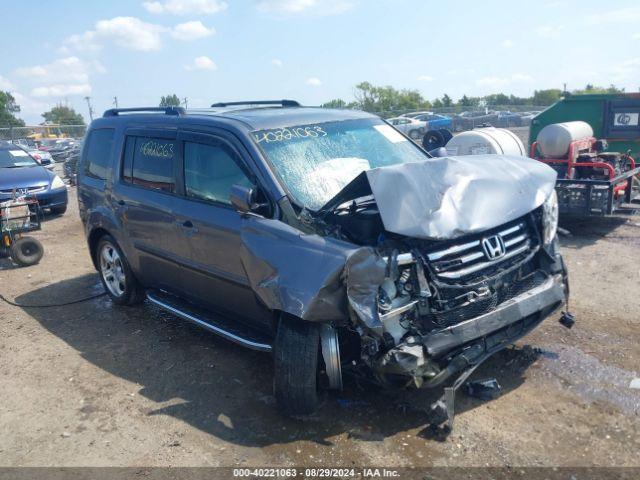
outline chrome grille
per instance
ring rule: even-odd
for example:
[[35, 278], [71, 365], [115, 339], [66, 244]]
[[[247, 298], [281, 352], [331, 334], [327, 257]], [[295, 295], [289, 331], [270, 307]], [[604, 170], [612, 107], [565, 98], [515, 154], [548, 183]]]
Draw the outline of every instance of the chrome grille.
[[[484, 270], [493, 267], [500, 266], [505, 262], [529, 251], [532, 246], [532, 240], [525, 222], [521, 222], [497, 231], [463, 243], [450, 246], [446, 248], [428, 253], [427, 257], [437, 276], [444, 279], [453, 280], [480, 273]], [[483, 240], [497, 235], [504, 247], [499, 257], [492, 260], [483, 245]]]
[[[16, 190], [18, 194], [24, 194], [26, 189], [26, 193], [31, 194], [40, 192], [45, 191], [47, 187], [48, 186], [44, 185], [42, 186], [28, 187], [15, 189]], [[13, 189], [4, 189], [0, 190], [0, 194], [8, 195], [12, 194], [14, 189], [12, 188]]]

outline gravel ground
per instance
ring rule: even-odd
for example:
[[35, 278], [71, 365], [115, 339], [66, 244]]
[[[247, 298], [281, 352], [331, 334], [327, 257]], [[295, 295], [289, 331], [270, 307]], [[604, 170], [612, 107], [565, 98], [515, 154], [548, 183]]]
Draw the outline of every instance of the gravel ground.
[[[578, 320], [572, 331], [562, 327], [551, 317], [515, 347], [495, 355], [474, 374], [474, 378], [496, 377], [504, 389], [494, 401], [481, 401], [458, 394], [456, 425], [448, 437], [428, 428], [422, 410], [436, 394], [423, 391], [380, 391], [347, 378], [344, 392], [327, 396], [318, 414], [304, 422], [285, 419], [276, 414], [272, 392], [272, 365], [270, 355], [245, 350], [146, 305], [126, 308], [114, 306], [104, 297], [71, 306], [45, 309], [13, 307], [0, 302], [0, 466], [342, 466], [365, 465], [392, 466], [550, 466], [640, 466], [640, 391], [628, 387], [633, 378], [640, 376], [640, 302], [637, 291], [640, 279], [640, 215], [564, 224], [571, 234], [560, 241], [572, 277], [571, 310]], [[25, 304], [68, 301], [102, 291], [87, 252], [72, 187], [69, 211], [63, 217], [49, 218], [37, 234], [47, 250], [40, 265], [19, 269], [0, 259], [0, 293]]]

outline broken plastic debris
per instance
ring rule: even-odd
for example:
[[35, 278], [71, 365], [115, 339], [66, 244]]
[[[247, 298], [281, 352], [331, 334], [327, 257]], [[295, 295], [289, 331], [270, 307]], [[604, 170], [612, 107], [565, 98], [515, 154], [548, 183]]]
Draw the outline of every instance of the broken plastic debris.
[[466, 384], [466, 391], [467, 395], [483, 400], [491, 400], [497, 398], [501, 390], [501, 387], [495, 378], [481, 380], [471, 381]]
[[570, 312], [566, 311], [568, 312], [563, 311], [559, 320], [559, 323], [570, 330], [572, 327], [575, 323], [575, 319], [573, 315]]

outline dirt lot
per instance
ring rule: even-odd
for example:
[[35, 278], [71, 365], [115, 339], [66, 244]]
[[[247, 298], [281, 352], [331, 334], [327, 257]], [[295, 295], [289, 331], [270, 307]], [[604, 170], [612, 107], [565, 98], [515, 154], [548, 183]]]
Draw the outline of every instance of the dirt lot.
[[[228, 466], [240, 464], [250, 466], [376, 465], [381, 466], [640, 465], [640, 391], [629, 388], [630, 380], [640, 375], [640, 215], [564, 225], [573, 234], [562, 238], [563, 251], [572, 277], [571, 309], [578, 321], [572, 330], [564, 329], [551, 317], [513, 349], [498, 354], [474, 373], [475, 378], [495, 376], [504, 389], [500, 397], [487, 403], [458, 394], [456, 425], [450, 436], [435, 435], [427, 428], [422, 410], [434, 395], [424, 391], [381, 392], [347, 378], [344, 393], [328, 395], [317, 416], [303, 422], [283, 419], [274, 411], [271, 356], [242, 349], [146, 305], [130, 308], [115, 307], [105, 297], [72, 306], [45, 309], [19, 308], [0, 303], [0, 466]], [[23, 269], [14, 268], [5, 260], [0, 260], [0, 293], [25, 304], [67, 301], [102, 291], [90, 262], [77, 213], [75, 190], [71, 189], [70, 209], [63, 217], [49, 219], [37, 235], [47, 249], [41, 265]]]

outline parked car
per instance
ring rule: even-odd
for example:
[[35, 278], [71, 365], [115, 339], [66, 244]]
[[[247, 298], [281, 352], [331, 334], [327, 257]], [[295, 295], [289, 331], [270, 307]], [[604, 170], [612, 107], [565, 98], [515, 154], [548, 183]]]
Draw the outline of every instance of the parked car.
[[521, 118], [522, 126], [529, 126], [531, 123], [534, 117], [540, 113], [542, 112], [540, 111], [529, 111], [527, 112], [522, 112], [519, 114]]
[[425, 131], [443, 129], [453, 129], [453, 121], [450, 117], [427, 111], [419, 111], [417, 112], [412, 112], [401, 115], [401, 117], [405, 117], [410, 118], [424, 122], [426, 122]]
[[508, 111], [495, 111], [496, 119], [493, 126], [499, 128], [519, 127], [522, 126], [522, 117], [515, 113]]
[[47, 152], [38, 149], [34, 147], [28, 147], [23, 144], [17, 144], [13, 143], [19, 148], [26, 152], [41, 165], [46, 168], [50, 169], [54, 168], [54, 161], [51, 155]]
[[[564, 303], [568, 293], [567, 275], [557, 245], [557, 202], [554, 192], [556, 173], [543, 163], [526, 158], [494, 155], [434, 158], [382, 120], [363, 111], [300, 107], [296, 101], [275, 101], [216, 104], [211, 112], [190, 112], [178, 107], [109, 110], [89, 127], [78, 170], [79, 210], [93, 263], [111, 300], [118, 305], [133, 305], [146, 298], [155, 305], [241, 345], [274, 354], [274, 390], [278, 406], [287, 414], [308, 414], [316, 408], [320, 387], [341, 389], [343, 367], [386, 386], [438, 387], [456, 377], [461, 382], [485, 359], [529, 332]], [[439, 402], [438, 411], [450, 419], [452, 404], [448, 400], [446, 413]]]
[[493, 126], [497, 118], [493, 112], [475, 111], [467, 111], [455, 116], [453, 120], [453, 130], [457, 132], [468, 130], [470, 130], [479, 126]]
[[49, 209], [53, 214], [64, 214], [67, 208], [68, 198], [66, 185], [59, 176], [42, 166], [24, 150], [8, 142], [0, 142], [0, 202], [11, 199], [15, 193], [20, 196], [35, 196], [41, 208]]
[[419, 140], [425, 134], [426, 130], [426, 122], [418, 120], [413, 118], [403, 117], [395, 117], [387, 119], [387, 122], [394, 126], [398, 130], [409, 136], [412, 140]]
[[48, 152], [53, 158], [55, 162], [62, 162], [71, 154], [73, 150], [78, 148], [78, 143], [75, 139], [63, 138], [61, 139], [48, 139], [42, 140], [39, 149]]
[[64, 160], [63, 169], [64, 175], [69, 181], [70, 185], [76, 185], [77, 173], [77, 166], [80, 156], [81, 150], [76, 150], [71, 154]]

